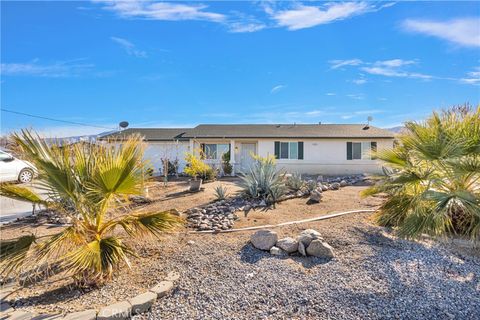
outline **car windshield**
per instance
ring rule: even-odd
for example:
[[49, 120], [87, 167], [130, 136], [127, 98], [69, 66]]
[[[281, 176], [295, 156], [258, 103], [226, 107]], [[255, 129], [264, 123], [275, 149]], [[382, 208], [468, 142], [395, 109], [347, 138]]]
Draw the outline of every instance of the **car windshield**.
[[0, 151], [0, 161], [6, 160], [7, 159], [11, 159], [12, 157], [12, 156], [2, 151]]

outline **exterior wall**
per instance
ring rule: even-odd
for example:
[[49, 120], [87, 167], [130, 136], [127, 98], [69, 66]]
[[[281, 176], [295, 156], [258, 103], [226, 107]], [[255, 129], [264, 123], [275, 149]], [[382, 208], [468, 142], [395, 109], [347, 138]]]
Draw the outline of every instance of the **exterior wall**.
[[147, 142], [144, 155], [144, 159], [148, 160], [150, 164], [154, 169], [154, 175], [162, 174], [163, 165], [162, 164], [162, 159], [168, 158], [171, 162], [178, 158], [179, 164], [178, 172], [183, 172], [186, 164], [185, 159], [185, 153], [188, 152], [189, 142], [185, 142]]
[[393, 139], [373, 139], [321, 139], [317, 140], [299, 139], [262, 139], [258, 141], [258, 154], [261, 156], [274, 155], [274, 141], [291, 142], [304, 141], [304, 159], [300, 160], [280, 159], [277, 160], [277, 166], [289, 172], [295, 172], [309, 174], [337, 175], [346, 174], [377, 173], [381, 173], [381, 165], [379, 161], [373, 160], [346, 160], [346, 141], [357, 142], [376, 141], [378, 150], [393, 147]]

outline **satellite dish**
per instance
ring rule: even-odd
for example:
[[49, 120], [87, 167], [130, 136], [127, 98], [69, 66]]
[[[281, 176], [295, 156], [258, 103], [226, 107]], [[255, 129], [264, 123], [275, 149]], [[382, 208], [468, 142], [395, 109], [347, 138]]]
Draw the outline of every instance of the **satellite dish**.
[[119, 123], [120, 128], [124, 129], [128, 127], [129, 123], [127, 121], [123, 121]]

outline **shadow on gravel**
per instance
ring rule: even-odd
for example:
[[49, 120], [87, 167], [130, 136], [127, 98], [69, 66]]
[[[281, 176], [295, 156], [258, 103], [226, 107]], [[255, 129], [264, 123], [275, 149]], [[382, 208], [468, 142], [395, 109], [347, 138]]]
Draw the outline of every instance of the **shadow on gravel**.
[[306, 257], [299, 255], [294, 255], [276, 256], [269, 253], [270, 252], [260, 250], [255, 248], [249, 243], [242, 247], [239, 253], [241, 261], [251, 264], [255, 264], [264, 259], [269, 259], [290, 260], [294, 261], [300, 264], [305, 268], [309, 269], [319, 265], [329, 263], [332, 259], [324, 259], [313, 257]]
[[358, 260], [357, 273], [367, 275], [376, 286], [369, 286], [367, 291], [361, 284], [357, 283], [337, 292], [337, 298], [342, 301], [346, 301], [350, 313], [362, 314], [364, 308], [370, 309], [378, 318], [397, 317], [408, 310], [408, 318], [415, 319], [469, 319], [478, 318], [478, 288], [480, 284], [480, 274], [474, 271], [479, 262], [475, 258], [463, 256], [454, 251], [435, 246], [430, 247], [418, 242], [399, 239], [392, 239], [384, 235], [382, 230], [351, 228], [352, 235], [357, 241], [357, 247], [352, 250], [363, 251], [368, 245], [369, 251], [367, 255]]

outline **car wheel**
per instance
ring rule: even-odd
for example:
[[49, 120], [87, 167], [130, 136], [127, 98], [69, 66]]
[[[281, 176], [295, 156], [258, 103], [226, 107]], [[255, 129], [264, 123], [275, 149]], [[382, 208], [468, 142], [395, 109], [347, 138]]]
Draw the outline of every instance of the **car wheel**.
[[33, 179], [33, 175], [34, 175], [32, 170], [28, 169], [22, 169], [20, 172], [18, 179], [19, 182], [22, 183], [27, 183], [32, 181]]

